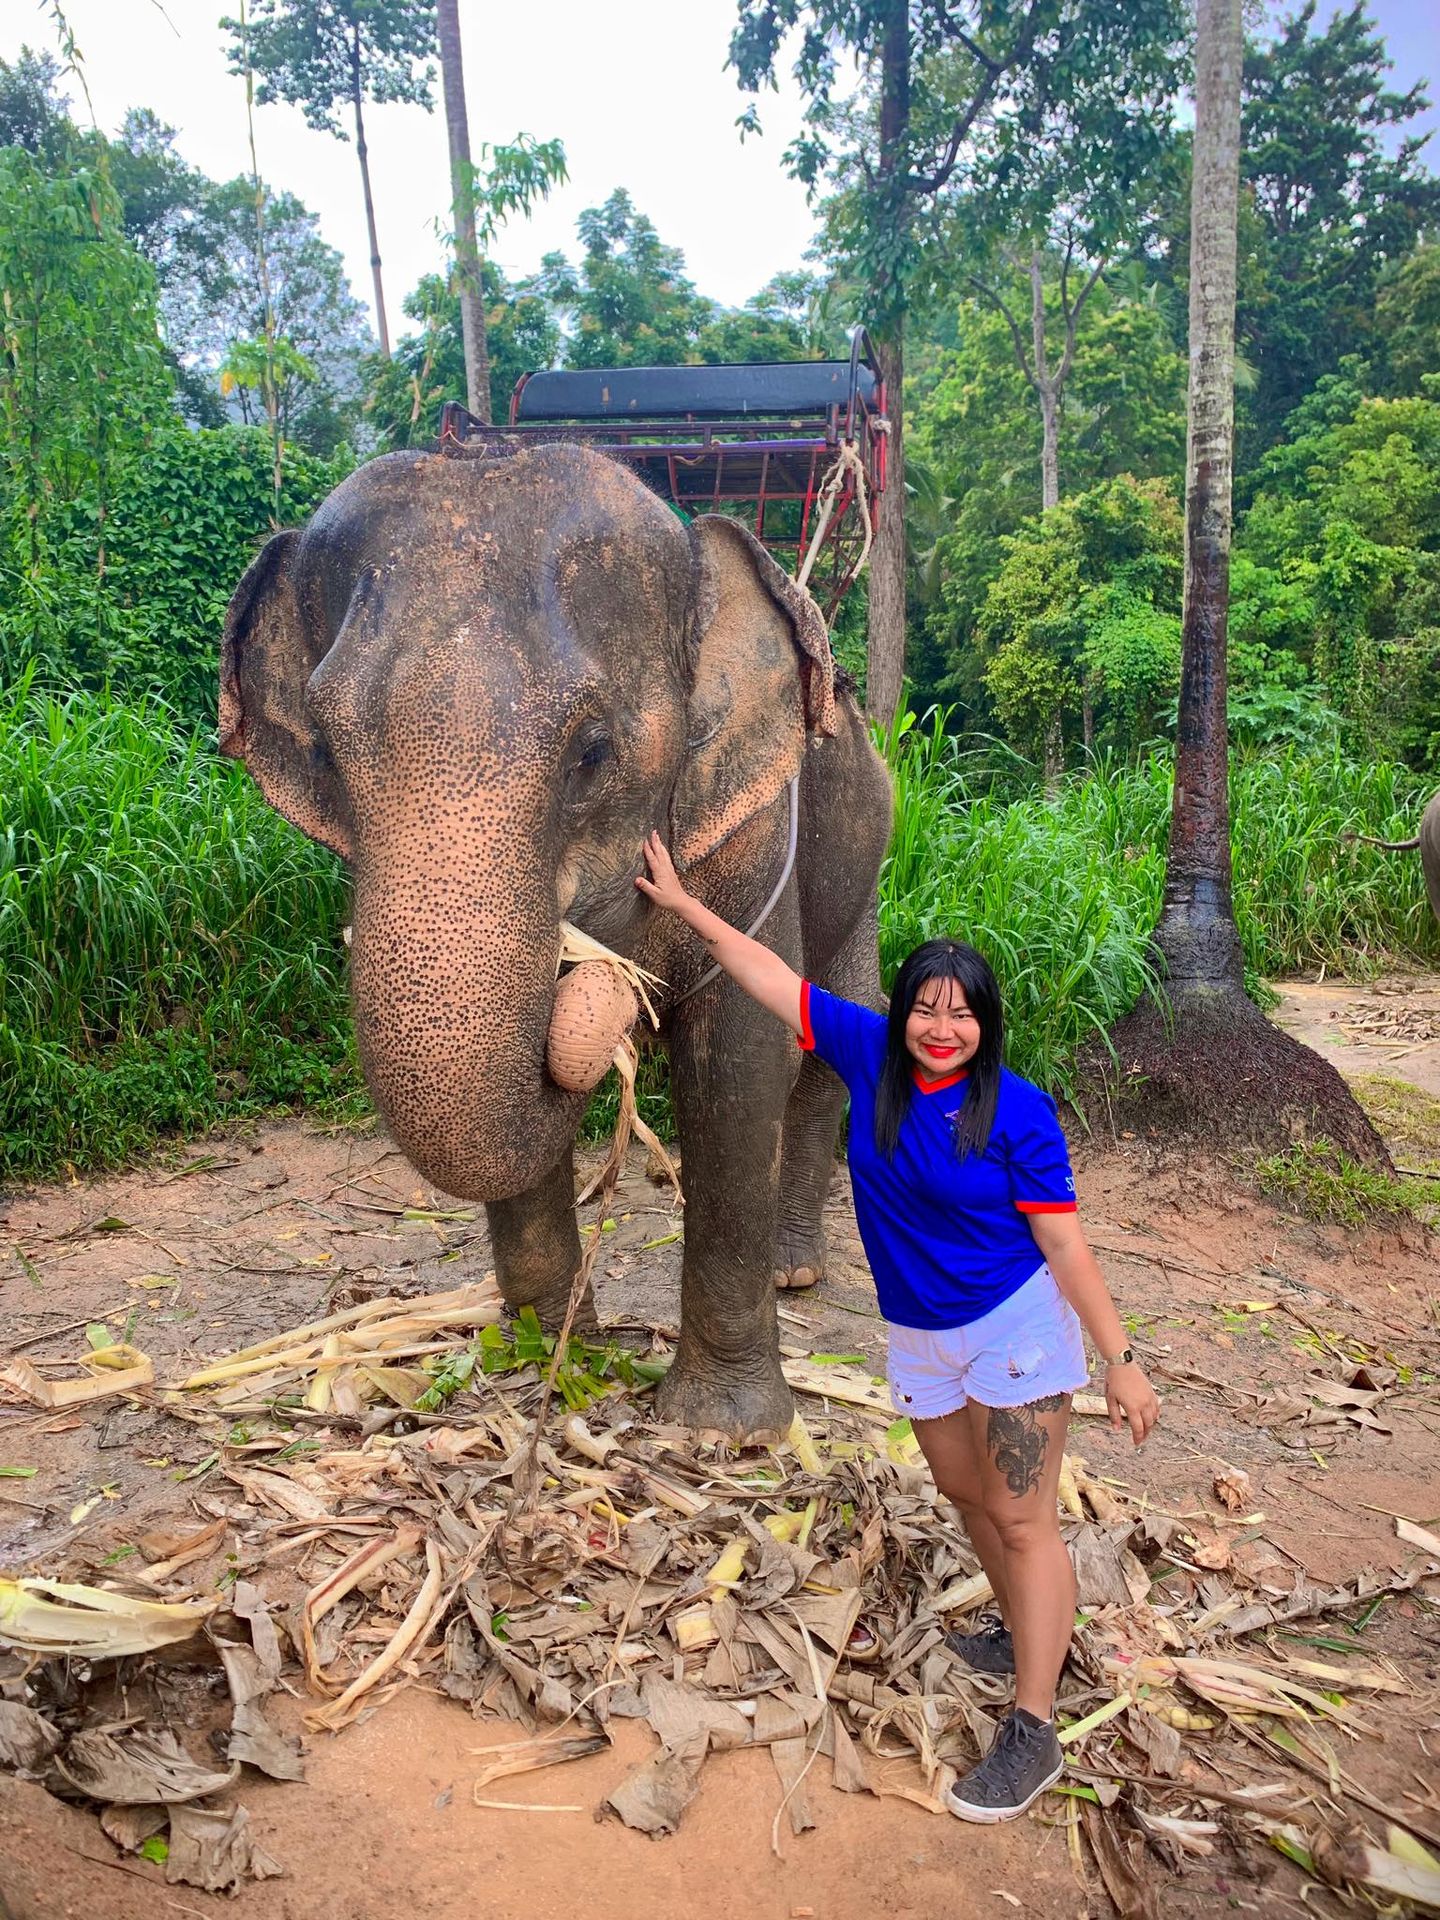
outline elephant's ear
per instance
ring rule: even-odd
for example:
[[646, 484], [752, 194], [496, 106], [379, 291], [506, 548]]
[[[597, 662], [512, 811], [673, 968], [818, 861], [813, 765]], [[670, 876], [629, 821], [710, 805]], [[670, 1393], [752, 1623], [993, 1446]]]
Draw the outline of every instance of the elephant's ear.
[[294, 563], [299, 534], [289, 530], [272, 537], [243, 577], [228, 606], [222, 645], [218, 734], [219, 752], [244, 761], [270, 805], [308, 836], [349, 859], [353, 840], [347, 799], [327, 747], [316, 726], [305, 699], [306, 686], [324, 650], [319, 637], [302, 614], [294, 583]]
[[674, 840], [682, 866], [702, 860], [762, 808], [774, 801], [800, 769], [810, 732], [834, 732], [834, 664], [824, 620], [814, 600], [773, 559], [742, 524], [718, 515], [696, 519], [691, 530], [697, 577], [686, 760], [676, 792]]

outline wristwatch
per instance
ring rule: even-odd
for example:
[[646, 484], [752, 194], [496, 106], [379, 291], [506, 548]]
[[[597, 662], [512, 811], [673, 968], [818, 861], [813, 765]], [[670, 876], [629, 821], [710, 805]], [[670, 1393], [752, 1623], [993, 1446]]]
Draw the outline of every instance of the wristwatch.
[[1104, 1364], [1107, 1369], [1135, 1362], [1134, 1350], [1128, 1344], [1117, 1356], [1104, 1358]]

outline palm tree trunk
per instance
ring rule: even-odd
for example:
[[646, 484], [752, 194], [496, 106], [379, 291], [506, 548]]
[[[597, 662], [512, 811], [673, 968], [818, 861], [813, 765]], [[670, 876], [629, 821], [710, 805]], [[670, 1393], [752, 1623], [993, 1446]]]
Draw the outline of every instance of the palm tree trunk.
[[471, 164], [463, 72], [462, 47], [457, 0], [438, 0], [437, 22], [450, 157], [455, 244], [465, 366], [468, 411], [488, 424], [493, 419], [481, 270], [475, 223], [474, 181]]
[[1240, 0], [1199, 0], [1190, 279], [1190, 378], [1188, 420], [1185, 578], [1174, 800], [1162, 912], [1156, 938], [1169, 968], [1172, 994], [1243, 991], [1242, 953], [1233, 911], [1227, 779], [1227, 636], [1233, 440], [1234, 334], [1242, 44]]
[[370, 257], [378, 333], [382, 355], [388, 359], [391, 355], [383, 289], [380, 254], [368, 163], [368, 148], [365, 135], [362, 107], [362, 85], [360, 31], [358, 20], [354, 29], [351, 48], [352, 101], [355, 121], [357, 151], [361, 173], [370, 250]]

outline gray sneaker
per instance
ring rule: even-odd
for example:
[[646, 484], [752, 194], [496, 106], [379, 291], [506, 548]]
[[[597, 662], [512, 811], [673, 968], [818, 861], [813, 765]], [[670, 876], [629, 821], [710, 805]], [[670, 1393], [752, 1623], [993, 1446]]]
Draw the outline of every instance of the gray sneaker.
[[1000, 1722], [994, 1743], [977, 1765], [951, 1788], [946, 1796], [949, 1809], [963, 1820], [990, 1825], [1020, 1816], [1045, 1791], [1059, 1780], [1064, 1770], [1064, 1757], [1052, 1722], [1042, 1722], [1023, 1709], [1017, 1709]]
[[965, 1664], [979, 1672], [992, 1675], [1015, 1675], [1016, 1667], [1012, 1635], [997, 1615], [983, 1620], [979, 1630], [972, 1633], [947, 1633], [944, 1638], [944, 1646]]

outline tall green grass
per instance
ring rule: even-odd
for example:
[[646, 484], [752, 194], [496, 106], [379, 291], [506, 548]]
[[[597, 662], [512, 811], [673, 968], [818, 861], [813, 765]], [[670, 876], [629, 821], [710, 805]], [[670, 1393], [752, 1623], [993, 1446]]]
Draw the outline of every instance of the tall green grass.
[[1106, 1031], [1156, 978], [1148, 950], [1164, 861], [1151, 838], [1128, 839], [1115, 788], [1101, 781], [1065, 788], [1054, 808], [1032, 793], [1011, 799], [1019, 769], [958, 745], [936, 712], [925, 725], [906, 729], [903, 720], [883, 746], [895, 788], [895, 831], [880, 882], [881, 975], [887, 987], [904, 956], [926, 939], [951, 933], [980, 947], [997, 971], [1006, 1012], [1007, 1058], [1014, 1069], [1046, 1086], [1064, 1088], [1077, 1048]]
[[[340, 933], [347, 905], [343, 866], [272, 813], [242, 769], [218, 759], [159, 705], [125, 705], [93, 694], [46, 700], [24, 688], [0, 699], [0, 1175], [118, 1164], [169, 1131], [193, 1132], [244, 1110], [345, 1099], [357, 1093]], [[1079, 1045], [1113, 1025], [1151, 980], [1148, 939], [1159, 911], [1170, 798], [1169, 764], [1159, 758], [1137, 770], [1103, 765], [1047, 802], [1027, 764], [996, 749], [964, 750], [935, 716], [897, 728], [886, 746], [896, 788], [896, 831], [881, 881], [881, 949], [886, 980], [912, 945], [942, 931], [972, 939], [991, 956], [1005, 989], [1012, 1065], [1046, 1085], [1066, 1089]], [[1415, 856], [1384, 854], [1343, 836], [1404, 837], [1420, 812], [1425, 785], [1404, 769], [1290, 755], [1236, 763], [1233, 778], [1237, 907], [1249, 965], [1258, 976], [1314, 967], [1365, 972], [1395, 958], [1436, 963], [1440, 947]], [[662, 1075], [646, 1069], [651, 1121], [664, 1125]]]
[[346, 887], [340, 863], [274, 815], [240, 767], [219, 760], [157, 703], [127, 706], [92, 694], [49, 699], [22, 689], [0, 701], [0, 1173], [119, 1163], [169, 1129], [198, 1130], [239, 1109], [325, 1099], [354, 1085], [341, 942]]
[[[895, 786], [896, 827], [880, 888], [881, 970], [887, 982], [913, 945], [950, 932], [981, 946], [995, 967], [1005, 996], [1011, 1065], [1044, 1085], [1067, 1089], [1077, 1048], [1126, 1013], [1153, 978], [1149, 942], [1161, 908], [1171, 799], [1171, 763], [1158, 755], [1138, 768], [1099, 764], [1088, 777], [1071, 777], [1052, 801], [1039, 791], [1033, 771], [1006, 754], [964, 748], [934, 712], [919, 726], [901, 720], [883, 746]], [[1434, 964], [1440, 957], [1440, 936], [1427, 902], [1417, 856], [1387, 854], [1348, 836], [1401, 838], [1412, 831], [1430, 789], [1408, 769], [1291, 752], [1234, 760], [1231, 783], [1235, 907], [1249, 972], [1258, 978], [1325, 966], [1330, 972], [1364, 974], [1396, 960]]]

